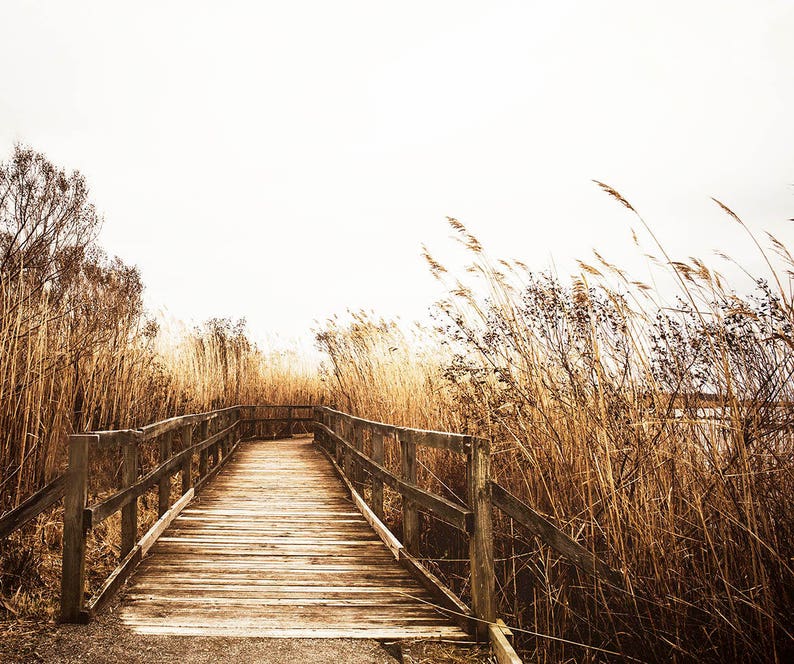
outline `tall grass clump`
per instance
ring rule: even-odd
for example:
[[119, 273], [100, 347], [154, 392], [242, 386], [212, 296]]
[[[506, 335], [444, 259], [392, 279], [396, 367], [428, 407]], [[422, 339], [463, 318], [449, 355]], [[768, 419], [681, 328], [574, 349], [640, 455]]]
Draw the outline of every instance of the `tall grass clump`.
[[346, 318], [335, 317], [326, 321], [315, 333], [316, 347], [323, 353], [325, 360], [320, 369], [321, 378], [336, 407], [347, 412], [353, 412], [367, 418], [415, 427], [445, 427], [453, 429], [462, 425], [456, 418], [457, 414], [446, 406], [450, 386], [437, 371], [440, 355], [446, 351], [438, 346], [438, 339], [434, 332], [416, 323], [406, 326], [365, 311], [349, 312]]
[[[449, 222], [471, 255], [468, 283], [456, 279], [428, 254], [430, 270], [448, 285], [449, 297], [438, 306], [437, 361], [411, 362], [410, 343], [404, 347], [405, 361], [392, 370], [413, 375], [409, 390], [389, 376], [360, 375], [350, 367], [337, 381], [338, 394], [357, 394], [357, 383], [368, 393], [363, 403], [350, 401], [354, 409], [376, 401], [402, 405], [430, 399], [423, 412], [444, 414], [429, 427], [448, 427], [492, 438], [494, 473], [498, 481], [624, 575], [628, 591], [614, 588], [583, 573], [498, 513], [497, 565], [500, 612], [515, 627], [525, 654], [539, 661], [786, 661], [792, 656], [794, 601], [794, 411], [794, 310], [788, 284], [794, 262], [783, 244], [771, 237], [773, 252], [763, 254], [771, 273], [746, 296], [738, 296], [718, 273], [696, 258], [676, 262], [656, 243], [657, 265], [667, 272], [675, 290], [661, 293], [598, 256], [567, 284], [552, 274], [534, 272], [518, 261], [490, 261], [475, 238], [456, 219]], [[357, 346], [368, 358], [355, 364], [390, 370], [379, 345]], [[349, 338], [324, 347], [338, 371], [345, 366], [339, 351], [359, 343]], [[725, 207], [732, 223], [745, 224]], [[630, 207], [614, 190], [607, 191]]]

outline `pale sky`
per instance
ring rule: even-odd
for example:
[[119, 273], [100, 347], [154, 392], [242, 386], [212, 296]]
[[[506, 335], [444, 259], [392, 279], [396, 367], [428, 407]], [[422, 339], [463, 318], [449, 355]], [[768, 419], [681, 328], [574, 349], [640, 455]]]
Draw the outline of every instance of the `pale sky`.
[[422, 242], [442, 261], [453, 254], [444, 216], [459, 217], [496, 257], [517, 258], [539, 270], [554, 264], [563, 277], [594, 248], [643, 277], [643, 265], [630, 241], [631, 215], [597, 189], [591, 179], [607, 181], [632, 201], [675, 256], [708, 256], [718, 247], [754, 267], [760, 263], [744, 237], [709, 200], [713, 195], [732, 207], [756, 231], [768, 230], [794, 243], [794, 105], [794, 0], [506, 2], [495, 1], [309, 2], [44, 2], [4, 0], [0, 6], [0, 159], [7, 159], [16, 140], [43, 152], [59, 166], [82, 171], [105, 221], [100, 241], [108, 251], [141, 268], [149, 304], [187, 322], [215, 316], [246, 317], [255, 337], [306, 338], [314, 320], [359, 307], [406, 319], [421, 318], [440, 292], [421, 259]]

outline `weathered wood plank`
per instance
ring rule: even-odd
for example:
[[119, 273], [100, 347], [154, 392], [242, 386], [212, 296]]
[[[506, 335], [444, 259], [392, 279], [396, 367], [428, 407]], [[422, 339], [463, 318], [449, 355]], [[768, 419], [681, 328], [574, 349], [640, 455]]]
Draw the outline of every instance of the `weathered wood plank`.
[[[416, 504], [407, 496], [403, 494], [402, 499], [403, 543], [408, 552], [414, 555], [419, 555], [420, 532], [419, 515]], [[401, 464], [402, 480], [411, 485], [417, 485], [416, 446], [412, 438], [400, 435], [398, 439], [401, 452]]]
[[192, 423], [188, 423], [181, 429], [182, 445], [185, 450], [191, 453], [184, 455], [180, 470], [181, 480], [181, 494], [184, 495], [188, 492], [192, 485], [191, 471], [192, 465], [192, 459], [194, 451], [192, 443]]
[[510, 632], [504, 627], [504, 623], [500, 620], [495, 624], [488, 624], [489, 638], [492, 650], [498, 664], [522, 664], [522, 661], [513, 648], [507, 637], [505, 632]]
[[91, 617], [108, 602], [113, 596], [121, 585], [129, 576], [141, 560], [142, 554], [141, 545], [135, 545], [106, 580], [102, 586], [92, 597], [86, 604], [85, 612]]
[[338, 473], [339, 477], [345, 484], [349, 491], [354, 502], [364, 517], [390, 551], [394, 554], [395, 559], [399, 559], [399, 553], [402, 545], [386, 526], [382, 522], [369, 507], [328, 453], [324, 449], [320, 448], [323, 453]]
[[317, 628], [301, 627], [294, 624], [283, 624], [269, 628], [263, 628], [257, 624], [250, 625], [230, 624], [210, 624], [186, 625], [175, 621], [167, 625], [159, 624], [142, 624], [134, 626], [135, 631], [142, 634], [153, 635], [212, 636], [243, 638], [345, 639], [365, 639], [386, 640], [409, 639], [436, 639], [466, 641], [471, 638], [457, 627], [437, 627], [384, 626], [359, 628], [350, 626]]
[[167, 512], [163, 514], [160, 518], [140, 540], [139, 545], [141, 549], [141, 555], [145, 556], [153, 545], [165, 530], [180, 513], [184, 508], [194, 497], [194, 489], [192, 488], [178, 500], [174, 504]]
[[471, 445], [472, 437], [467, 435], [397, 426], [369, 420], [353, 416], [324, 406], [323, 411], [333, 414], [338, 421], [357, 423], [366, 427], [373, 431], [377, 431], [412, 440], [416, 445], [450, 450], [462, 454], [467, 453]]
[[67, 484], [67, 476], [65, 472], [28, 498], [17, 507], [6, 513], [0, 520], [0, 539], [3, 539], [20, 528], [57, 502], [64, 496]]
[[192, 488], [184, 495], [168, 510], [161, 517], [129, 552], [106, 580], [102, 586], [87, 603], [85, 610], [90, 617], [110, 600], [118, 590], [122, 583], [126, 580], [161, 534], [181, 511], [193, 498], [194, 492]]
[[528, 529], [550, 547], [581, 570], [619, 588], [625, 588], [624, 576], [619, 572], [612, 569], [591, 552], [566, 534], [541, 515], [496, 482], [491, 482], [492, 500], [494, 505], [517, 522]]
[[238, 406], [234, 406], [226, 408], [212, 411], [204, 413], [192, 414], [170, 418], [142, 427], [138, 430], [141, 436], [144, 440], [149, 440], [169, 431], [176, 431], [189, 424], [196, 424], [205, 421], [211, 421], [220, 417], [225, 414], [237, 411]]
[[[121, 509], [121, 539], [120, 546], [121, 556], [125, 557], [133, 548], [137, 539], [137, 497], [127, 502]], [[121, 483], [122, 488], [130, 487], [136, 483], [138, 472], [138, 444], [136, 440], [126, 444], [123, 448]]]
[[[385, 517], [384, 508], [384, 486], [382, 478], [372, 474], [372, 487], [371, 491], [372, 499], [372, 508], [378, 519], [382, 521]], [[371, 434], [372, 452], [372, 460], [378, 465], [384, 467], [384, 436], [382, 431], [377, 431], [373, 430]]]
[[[476, 618], [492, 623], [496, 620], [496, 606], [491, 495], [490, 470], [490, 446], [488, 441], [481, 439], [474, 439], [467, 460], [468, 498], [474, 514], [474, 527], [469, 539], [472, 608]], [[478, 638], [486, 641], [488, 637], [487, 625], [479, 621], [476, 626]]]
[[[167, 512], [170, 506], [170, 500], [171, 480], [170, 476], [166, 475], [159, 480], [158, 489], [158, 516], [161, 517]], [[159, 459], [161, 464], [166, 462], [172, 455], [172, 432], [167, 432], [161, 436], [159, 443]]]
[[99, 448], [109, 448], [118, 447], [144, 439], [139, 429], [127, 429], [125, 430], [116, 430], [91, 432], [92, 435], [98, 436], [96, 443]]
[[247, 405], [236, 406], [239, 408], [252, 409], [254, 412], [259, 409], [281, 409], [292, 408], [298, 410], [313, 410], [319, 406], [312, 404], [254, 404], [256, 405], [246, 404]]
[[399, 551], [399, 560], [402, 565], [411, 572], [414, 577], [419, 579], [423, 586], [428, 590], [439, 605], [450, 611], [450, 616], [462, 629], [471, 634], [475, 633], [474, 623], [471, 619], [472, 611], [462, 600], [449, 589], [444, 586], [442, 582], [404, 548]]
[[88, 449], [89, 443], [96, 443], [99, 438], [95, 435], [71, 435], [69, 439], [69, 465], [64, 505], [63, 550], [61, 584], [61, 621], [69, 623], [81, 622], [83, 603], [85, 568], [85, 543], [84, 512], [87, 496], [87, 481]]

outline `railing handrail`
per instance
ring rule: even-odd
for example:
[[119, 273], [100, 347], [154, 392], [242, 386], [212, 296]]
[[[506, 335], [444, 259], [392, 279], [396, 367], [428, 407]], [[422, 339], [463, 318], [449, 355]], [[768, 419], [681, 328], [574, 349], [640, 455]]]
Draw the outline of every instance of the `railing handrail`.
[[[82, 432], [86, 434], [99, 436], [99, 444], [106, 445], [123, 444], [132, 439], [139, 440], [148, 440], [167, 432], [176, 430], [187, 424], [196, 424], [219, 417], [225, 413], [247, 409], [281, 409], [304, 410], [316, 408], [316, 404], [239, 404], [231, 406], [198, 413], [192, 413], [163, 419], [137, 428], [129, 429], [99, 430]], [[308, 421], [308, 418], [291, 418], [295, 421]]]
[[59, 501], [64, 496], [66, 485], [66, 473], [56, 477], [13, 509], [9, 510], [0, 517], [0, 541], [31, 521], [44, 511]]
[[468, 452], [474, 440], [484, 440], [470, 435], [434, 430], [423, 429], [385, 423], [362, 418], [325, 406], [316, 406], [327, 412], [344, 418], [349, 421], [368, 426], [383, 433], [401, 434], [411, 436], [416, 445], [445, 449], [464, 454]]
[[132, 429], [101, 430], [82, 432], [86, 435], [95, 435], [99, 437], [100, 444], [123, 444], [132, 440], [141, 441], [147, 440], [167, 432], [176, 430], [188, 424], [196, 424], [208, 420], [214, 419], [228, 412], [238, 410], [241, 406], [237, 405], [203, 412], [171, 417]]

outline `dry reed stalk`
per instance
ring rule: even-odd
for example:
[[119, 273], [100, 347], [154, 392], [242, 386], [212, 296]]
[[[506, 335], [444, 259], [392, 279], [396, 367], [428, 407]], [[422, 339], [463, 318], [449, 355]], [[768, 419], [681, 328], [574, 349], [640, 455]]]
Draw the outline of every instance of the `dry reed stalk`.
[[[357, 313], [347, 325], [331, 320], [318, 334], [319, 347], [329, 355], [328, 387], [339, 406], [374, 419], [487, 435], [494, 440], [494, 466], [498, 480], [624, 574], [631, 592], [625, 594], [593, 582], [501, 517], [496, 557], [517, 562], [499, 567], [502, 611], [521, 627], [570, 642], [526, 637], [522, 645], [540, 661], [597, 661], [604, 656], [570, 641], [623, 653], [645, 661], [785, 661], [792, 656], [794, 601], [792, 501], [794, 497], [794, 392], [794, 311], [780, 269], [772, 274], [773, 287], [760, 279], [753, 295], [742, 299], [731, 292], [724, 278], [697, 259], [674, 261], [656, 244], [681, 291], [674, 305], [597, 254], [598, 267], [582, 264], [582, 274], [566, 288], [553, 276], [532, 273], [519, 263], [490, 262], [478, 241], [456, 220], [449, 222], [474, 259], [468, 271], [480, 284], [458, 282], [425, 250], [432, 273], [450, 281], [448, 301], [440, 305], [439, 331], [422, 331], [420, 342], [387, 322]], [[425, 456], [425, 486], [459, 483], [461, 469], [433, 450]], [[425, 532], [422, 543], [426, 557], [451, 558], [452, 541], [435, 541]], [[465, 595], [465, 568], [437, 562]], [[790, 254], [777, 239], [772, 245], [787, 271], [793, 266]]]

